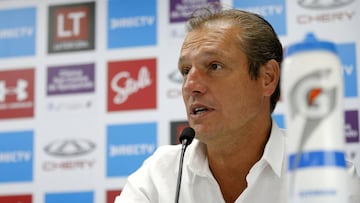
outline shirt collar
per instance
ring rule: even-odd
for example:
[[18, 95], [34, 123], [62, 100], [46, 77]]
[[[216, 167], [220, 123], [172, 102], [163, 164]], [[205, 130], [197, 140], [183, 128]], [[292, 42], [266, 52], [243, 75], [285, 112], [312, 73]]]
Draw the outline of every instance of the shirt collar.
[[[272, 121], [272, 127], [270, 136], [268, 141], [265, 147], [263, 156], [259, 161], [265, 160], [271, 167], [275, 174], [279, 177], [281, 176], [284, 162], [285, 150], [285, 135], [284, 131], [277, 126], [276, 122]], [[208, 161], [205, 151], [205, 144], [201, 143], [196, 139], [194, 139], [193, 143], [189, 146], [187, 150], [188, 154], [186, 154], [188, 161], [184, 163], [188, 163], [187, 168], [192, 171], [193, 175], [206, 176], [212, 176], [209, 168]]]
[[261, 159], [263, 159], [270, 165], [272, 169], [279, 178], [281, 176], [285, 158], [285, 143], [286, 143], [285, 139], [285, 134], [283, 130], [278, 127], [275, 121], [272, 121], [272, 128], [270, 136], [268, 141], [265, 147], [263, 155]]

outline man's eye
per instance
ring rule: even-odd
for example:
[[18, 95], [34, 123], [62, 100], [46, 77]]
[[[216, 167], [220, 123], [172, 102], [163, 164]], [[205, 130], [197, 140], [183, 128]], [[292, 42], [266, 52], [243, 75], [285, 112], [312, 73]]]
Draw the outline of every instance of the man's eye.
[[188, 74], [190, 70], [190, 68], [182, 68], [180, 71], [183, 76], [189, 75]]
[[210, 65], [210, 69], [213, 70], [217, 70], [222, 68], [223, 67], [219, 64], [214, 63]]

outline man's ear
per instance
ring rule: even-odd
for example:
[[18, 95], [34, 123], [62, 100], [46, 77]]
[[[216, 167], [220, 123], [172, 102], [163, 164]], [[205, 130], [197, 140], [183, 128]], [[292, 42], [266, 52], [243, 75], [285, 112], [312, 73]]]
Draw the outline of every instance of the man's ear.
[[265, 64], [261, 67], [260, 71], [260, 75], [263, 83], [264, 95], [265, 96], [271, 96], [275, 90], [279, 82], [280, 76], [280, 66], [278, 62], [276, 60], [272, 59]]

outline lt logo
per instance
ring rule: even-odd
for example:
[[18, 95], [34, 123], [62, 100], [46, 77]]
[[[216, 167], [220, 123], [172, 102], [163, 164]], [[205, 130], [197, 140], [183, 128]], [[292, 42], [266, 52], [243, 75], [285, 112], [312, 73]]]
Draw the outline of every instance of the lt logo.
[[[79, 11], [81, 12], [73, 12], [66, 14], [59, 14], [57, 17], [57, 37], [62, 38], [71, 37], [75, 37], [80, 35], [81, 19], [85, 18], [87, 13]], [[72, 25], [70, 29], [66, 30], [65, 25], [68, 24]]]

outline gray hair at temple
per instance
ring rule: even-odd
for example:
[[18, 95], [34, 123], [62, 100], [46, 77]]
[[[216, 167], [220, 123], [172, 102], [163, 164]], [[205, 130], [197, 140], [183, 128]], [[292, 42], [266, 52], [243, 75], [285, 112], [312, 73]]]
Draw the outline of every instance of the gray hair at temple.
[[[232, 25], [237, 26], [239, 29], [236, 42], [239, 48], [244, 52], [248, 59], [249, 67], [249, 73], [252, 79], [257, 79], [259, 75], [259, 70], [262, 65], [266, 64], [267, 61], [274, 59], [278, 62], [280, 67], [283, 57], [283, 49], [280, 41], [271, 24], [262, 17], [260, 15], [245, 11], [236, 9], [231, 9], [223, 10], [220, 8], [210, 7], [212, 8], [204, 8], [196, 10], [188, 20], [187, 23], [187, 32], [201, 28], [206, 25], [219, 22], [219, 21], [231, 23]], [[280, 80], [275, 91], [272, 95], [270, 101], [270, 112], [272, 113], [280, 96]]]

